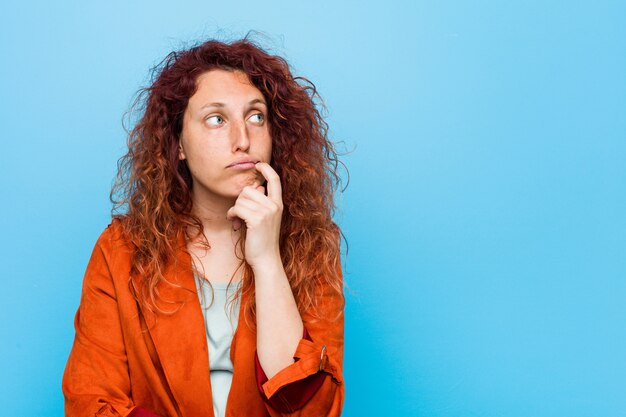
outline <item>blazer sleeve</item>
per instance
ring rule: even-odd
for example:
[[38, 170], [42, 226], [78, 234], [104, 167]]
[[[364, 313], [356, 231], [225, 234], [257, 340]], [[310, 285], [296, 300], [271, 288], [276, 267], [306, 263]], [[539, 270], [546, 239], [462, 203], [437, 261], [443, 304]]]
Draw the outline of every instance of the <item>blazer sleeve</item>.
[[135, 417], [159, 417], [151, 411], [133, 403], [132, 398], [128, 365], [115, 289], [109, 267], [109, 263], [102, 244], [107, 238], [110, 229], [108, 227], [100, 236], [93, 250], [85, 272], [80, 303], [74, 319], [75, 331], [74, 342], [65, 369], [62, 382], [62, 389], [65, 400], [65, 416], [70, 417], [124, 417], [129, 415]]
[[[315, 295], [319, 298], [321, 318], [315, 318], [308, 312], [301, 312], [304, 325], [304, 333], [294, 353], [295, 362], [284, 368], [271, 378], [267, 378], [258, 360], [258, 356], [255, 351], [255, 366], [257, 385], [271, 417], [293, 416], [304, 417], [340, 417], [344, 398], [344, 388], [342, 372], [344, 335], [344, 300], [343, 293], [338, 293], [329, 286], [319, 286]], [[342, 277], [339, 261], [335, 271]]]

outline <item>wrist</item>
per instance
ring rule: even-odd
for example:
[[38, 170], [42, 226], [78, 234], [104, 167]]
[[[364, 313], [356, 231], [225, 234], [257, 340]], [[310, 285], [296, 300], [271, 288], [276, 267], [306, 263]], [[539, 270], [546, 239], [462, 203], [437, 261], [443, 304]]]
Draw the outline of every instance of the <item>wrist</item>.
[[265, 256], [256, 260], [252, 263], [249, 263], [256, 276], [260, 274], [274, 273], [284, 269], [281, 257], [279, 253], [274, 254]]

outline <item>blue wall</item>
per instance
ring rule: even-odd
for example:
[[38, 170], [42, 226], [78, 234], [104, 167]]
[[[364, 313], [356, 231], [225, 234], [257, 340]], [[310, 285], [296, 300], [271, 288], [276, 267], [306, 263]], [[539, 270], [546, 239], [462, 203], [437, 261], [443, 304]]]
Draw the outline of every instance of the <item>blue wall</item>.
[[349, 286], [344, 370], [346, 386], [345, 416], [626, 416], [626, 279], [626, 4], [618, 1], [490, 1], [293, 2], [121, 1], [99, 2], [30, 2], [0, 6], [0, 113], [2, 150], [0, 160], [3, 287], [0, 397], [4, 416], [61, 416], [64, 404], [59, 384], [73, 338], [73, 316], [78, 305], [83, 272], [96, 239], [109, 220], [108, 192], [126, 141], [120, 120], [135, 91], [147, 82], [148, 70], [170, 51], [198, 38], [243, 36], [250, 28], [267, 33], [267, 47], [289, 59], [296, 74], [312, 79], [327, 104], [331, 136], [352, 152], [343, 159], [350, 170], [350, 181], [336, 218], [349, 240], [346, 275]]

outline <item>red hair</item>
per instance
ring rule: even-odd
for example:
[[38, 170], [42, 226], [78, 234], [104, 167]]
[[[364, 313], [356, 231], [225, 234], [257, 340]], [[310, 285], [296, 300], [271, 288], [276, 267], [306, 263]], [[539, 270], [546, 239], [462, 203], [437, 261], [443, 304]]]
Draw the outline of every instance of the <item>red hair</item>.
[[[177, 157], [183, 117], [189, 98], [196, 92], [198, 76], [213, 69], [240, 70], [247, 74], [251, 83], [262, 92], [269, 106], [268, 118], [272, 134], [272, 166], [281, 178], [283, 203], [280, 239], [281, 258], [300, 312], [316, 305], [315, 292], [318, 285], [329, 286], [344, 298], [340, 263], [340, 237], [344, 235], [331, 218], [335, 210], [334, 193], [341, 180], [337, 172], [339, 161], [332, 142], [327, 138], [328, 126], [316, 108], [313, 98], [319, 96], [313, 83], [303, 77], [293, 77], [288, 64], [282, 57], [269, 54], [246, 37], [231, 43], [210, 40], [188, 49], [169, 53], [163, 61], [153, 68], [151, 86], [139, 90], [133, 108], [141, 104], [142, 116], [128, 134], [128, 151], [118, 162], [118, 173], [110, 195], [113, 204], [112, 217], [122, 221], [124, 233], [134, 246], [131, 274], [142, 276], [141, 283], [129, 280], [137, 300], [150, 310], [164, 312], [157, 305], [158, 287], [164, 280], [162, 272], [166, 263], [174, 261], [179, 232], [189, 238], [188, 228], [198, 230], [194, 236], [204, 236], [202, 222], [192, 214], [191, 184], [192, 179], [187, 165]], [[254, 293], [252, 268], [246, 262], [241, 291]], [[246, 322], [255, 315], [254, 296], [244, 308]]]

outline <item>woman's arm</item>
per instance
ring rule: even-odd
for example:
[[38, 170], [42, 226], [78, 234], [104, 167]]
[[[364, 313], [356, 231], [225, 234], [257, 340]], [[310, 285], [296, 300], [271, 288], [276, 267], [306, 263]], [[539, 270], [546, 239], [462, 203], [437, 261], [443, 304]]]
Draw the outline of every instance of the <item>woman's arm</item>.
[[[272, 287], [267, 282], [277, 284], [270, 277], [259, 294], [259, 280], [255, 271], [255, 281], [257, 297], [257, 347], [256, 364], [257, 382], [270, 414], [274, 417], [282, 416], [287, 414], [297, 416], [340, 416], [343, 404], [344, 392], [342, 373], [344, 320], [343, 311], [343, 294], [338, 294], [330, 287], [319, 287], [316, 296], [320, 304], [321, 319], [315, 319], [307, 311], [301, 316], [304, 320], [303, 332], [297, 335], [298, 342], [292, 345], [293, 333], [281, 335], [284, 328], [297, 327], [298, 322], [303, 323], [300, 314], [295, 317], [292, 308], [280, 309], [281, 306], [295, 306], [295, 301], [290, 288], [288, 294], [278, 285], [275, 293], [271, 293]], [[286, 363], [279, 371], [266, 372], [266, 366], [261, 359], [261, 351], [273, 364]], [[341, 278], [341, 268], [338, 264], [336, 270]], [[281, 265], [282, 273], [277, 276], [285, 276]], [[277, 297], [286, 297], [286, 301]]]
[[[266, 400], [268, 412], [274, 417], [290, 414], [297, 409], [297, 416], [340, 416], [343, 400], [343, 383], [341, 373], [343, 350], [343, 294], [337, 294], [330, 286], [319, 286], [314, 296], [320, 304], [324, 318], [316, 321], [306, 312], [299, 312], [281, 260], [279, 244], [280, 229], [283, 207], [281, 182], [277, 174], [269, 164], [260, 161], [254, 166], [267, 179], [267, 196], [264, 187], [257, 184], [243, 188], [234, 205], [227, 211], [227, 218], [233, 221], [240, 219], [246, 222], [245, 257], [254, 272], [257, 330], [257, 382], [265, 380], [259, 369], [270, 378], [260, 386], [261, 394]], [[320, 385], [320, 377], [307, 377], [322, 372], [329, 374]], [[341, 278], [340, 262], [336, 263], [336, 275]], [[303, 335], [305, 327], [310, 336], [307, 340]]]
[[130, 415], [134, 417], [159, 417], [150, 411], [134, 404], [130, 396], [131, 389], [127, 359], [118, 309], [116, 293], [109, 267], [109, 263], [102, 248], [102, 242], [110, 234], [110, 228], [106, 228], [95, 245], [84, 276], [81, 299], [75, 318], [75, 339], [68, 359], [63, 377], [62, 388], [65, 399], [65, 416], [70, 417], [120, 417]]
[[279, 243], [283, 206], [281, 181], [275, 170], [268, 163], [258, 162], [254, 167], [267, 179], [267, 196], [264, 188], [257, 180], [253, 185], [244, 187], [231, 208], [227, 211], [227, 218], [233, 222], [233, 227], [240, 227], [242, 219], [246, 225], [245, 250], [244, 257], [253, 270], [256, 296], [257, 335], [258, 357], [266, 374], [272, 377], [280, 370], [293, 362], [293, 354], [303, 334], [303, 323], [282, 263]]
[[279, 371], [294, 362], [293, 355], [303, 335], [303, 323], [287, 277], [279, 255], [266, 264], [257, 265], [254, 270], [255, 282], [257, 329], [257, 348], [258, 358], [266, 375], [271, 378]]

